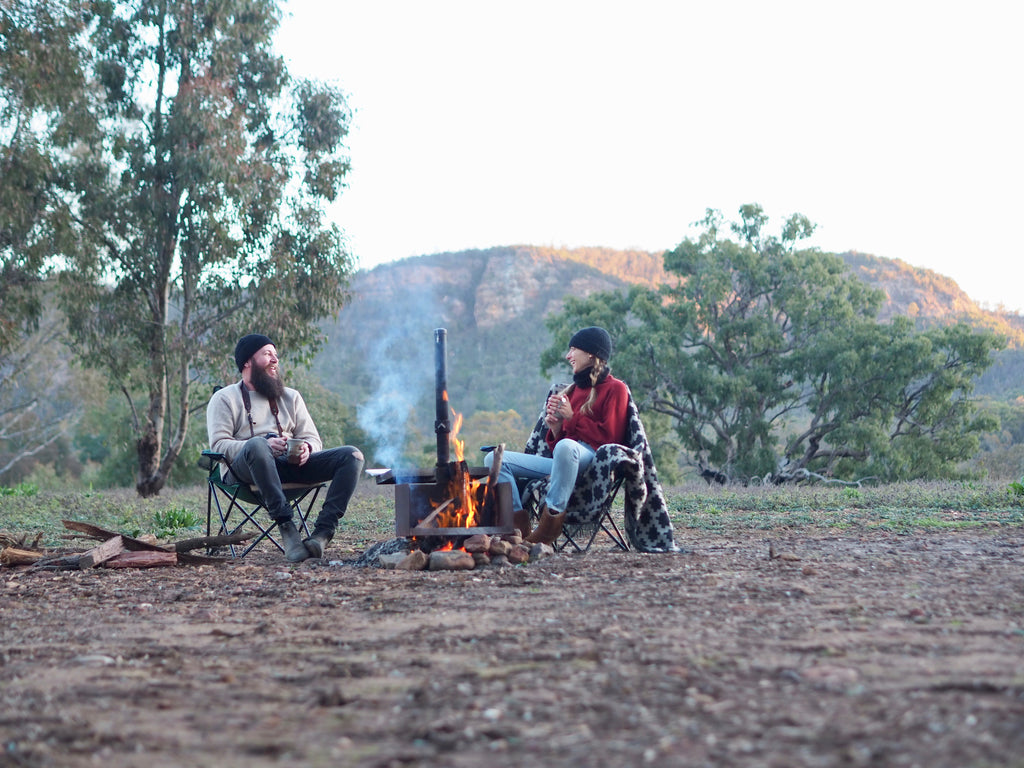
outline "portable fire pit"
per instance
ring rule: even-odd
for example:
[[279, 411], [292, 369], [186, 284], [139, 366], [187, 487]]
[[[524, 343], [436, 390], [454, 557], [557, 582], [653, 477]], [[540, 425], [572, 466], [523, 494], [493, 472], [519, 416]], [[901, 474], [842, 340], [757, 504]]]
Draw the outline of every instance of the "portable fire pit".
[[499, 448], [491, 472], [485, 467], [470, 467], [463, 458], [461, 442], [456, 441], [456, 460], [451, 460], [451, 445], [454, 437], [447, 388], [447, 330], [437, 328], [434, 333], [435, 359], [435, 428], [437, 448], [437, 466], [432, 470], [425, 469], [406, 471], [389, 470], [377, 476], [377, 484], [395, 484], [395, 529], [397, 537], [414, 538], [426, 552], [449, 545], [458, 548], [466, 537], [480, 534], [509, 534], [514, 532], [511, 484], [495, 481], [501, 457]]

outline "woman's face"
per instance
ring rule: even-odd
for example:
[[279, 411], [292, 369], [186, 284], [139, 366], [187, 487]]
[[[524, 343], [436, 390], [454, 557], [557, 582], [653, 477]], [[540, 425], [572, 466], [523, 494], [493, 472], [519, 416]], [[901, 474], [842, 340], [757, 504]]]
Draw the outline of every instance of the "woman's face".
[[572, 369], [573, 375], [592, 366], [595, 361], [594, 355], [583, 351], [575, 347], [570, 346], [565, 359], [568, 361]]

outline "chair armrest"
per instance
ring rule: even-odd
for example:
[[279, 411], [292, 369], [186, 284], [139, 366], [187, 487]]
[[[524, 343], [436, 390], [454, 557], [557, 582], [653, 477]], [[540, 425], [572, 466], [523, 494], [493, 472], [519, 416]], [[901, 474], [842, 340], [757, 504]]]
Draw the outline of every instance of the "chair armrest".
[[198, 467], [209, 472], [214, 471], [217, 465], [226, 458], [223, 453], [210, 450], [203, 450], [197, 464]]

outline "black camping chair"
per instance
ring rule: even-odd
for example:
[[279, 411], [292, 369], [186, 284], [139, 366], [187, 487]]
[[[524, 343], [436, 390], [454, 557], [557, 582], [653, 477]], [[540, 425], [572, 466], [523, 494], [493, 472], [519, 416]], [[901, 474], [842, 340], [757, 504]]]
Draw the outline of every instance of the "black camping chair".
[[[229, 535], [239, 532], [246, 523], [250, 523], [260, 532], [238, 555], [235, 545], [228, 545], [232, 557], [244, 557], [262, 541], [268, 540], [283, 553], [285, 549], [276, 536], [276, 526], [268, 514], [263, 516], [270, 524], [264, 523], [257, 515], [267, 508], [256, 486], [238, 482], [228, 482], [222, 479], [221, 466], [227, 464], [226, 456], [218, 452], [204, 449], [197, 466], [207, 471], [208, 496], [206, 530], [207, 537], [213, 535], [214, 509], [218, 523], [217, 535]], [[321, 490], [327, 482], [312, 484], [285, 483], [282, 487], [294, 513], [297, 513], [304, 536], [310, 536], [307, 521]], [[232, 515], [236, 509], [238, 514], [232, 522]]]
[[[615, 500], [624, 478], [617, 475], [601, 501], [598, 513], [585, 516], [580, 504], [574, 503], [577, 499], [577, 491], [593, 486], [594, 479], [589, 470], [577, 477], [574, 494], [570, 498], [560, 537], [553, 544], [554, 551], [572, 551], [582, 553], [588, 552], [600, 532], [610, 537], [615, 549], [629, 551], [630, 547], [615, 521], [612, 513]], [[548, 479], [533, 480], [527, 484], [523, 496], [523, 507], [530, 513], [531, 524], [535, 526], [539, 521], [539, 511], [547, 490]], [[595, 463], [600, 459], [596, 455]]]
[[[628, 400], [629, 427], [625, 445], [611, 444], [599, 446], [592, 464], [578, 477], [568, 503], [561, 535], [554, 545], [556, 551], [570, 550], [577, 552], [588, 552], [600, 532], [606, 534], [617, 550], [630, 551], [630, 545], [613, 517], [614, 503], [631, 463], [634, 471], [638, 471], [636, 464], [649, 449], [646, 434], [639, 416], [638, 408], [631, 393]], [[533, 526], [539, 521], [539, 511], [547, 490], [550, 478], [519, 482], [524, 510], [528, 510]], [[525, 453], [538, 453], [551, 456], [543, 438], [546, 431], [542, 413], [524, 449]]]
[[[573, 508], [573, 497], [571, 497], [561, 535], [552, 547], [557, 551], [563, 551], [568, 547], [577, 552], [585, 552], [589, 550], [599, 532], [604, 532], [619, 550], [629, 551], [629, 546], [612, 516], [613, 505], [619, 489], [623, 482], [623, 477], [616, 477], [611, 488], [603, 499], [600, 512], [596, 517], [584, 517], [579, 510]], [[532, 528], [539, 522], [539, 512], [547, 487], [548, 479], [534, 480], [517, 478], [515, 491], [519, 493], [524, 508], [530, 516]], [[577, 479], [576, 488], [586, 487], [593, 484], [591, 478], [585, 474]], [[495, 446], [485, 446], [480, 449], [486, 453], [492, 451]]]

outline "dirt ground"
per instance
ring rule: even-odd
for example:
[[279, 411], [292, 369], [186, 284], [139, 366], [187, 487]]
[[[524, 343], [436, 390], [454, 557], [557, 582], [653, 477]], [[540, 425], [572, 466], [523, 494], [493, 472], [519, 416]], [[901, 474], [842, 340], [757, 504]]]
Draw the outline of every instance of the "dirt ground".
[[401, 572], [343, 564], [359, 555], [337, 541], [327, 560], [292, 566], [266, 551], [233, 565], [51, 573], [0, 569], [0, 766], [25, 766], [350, 766], [1024, 766], [1024, 530], [1003, 530], [905, 536], [876, 532], [766, 538], [678, 537], [692, 551], [677, 555], [616, 554], [600, 543], [587, 555], [556, 555], [527, 565], [460, 572]]

